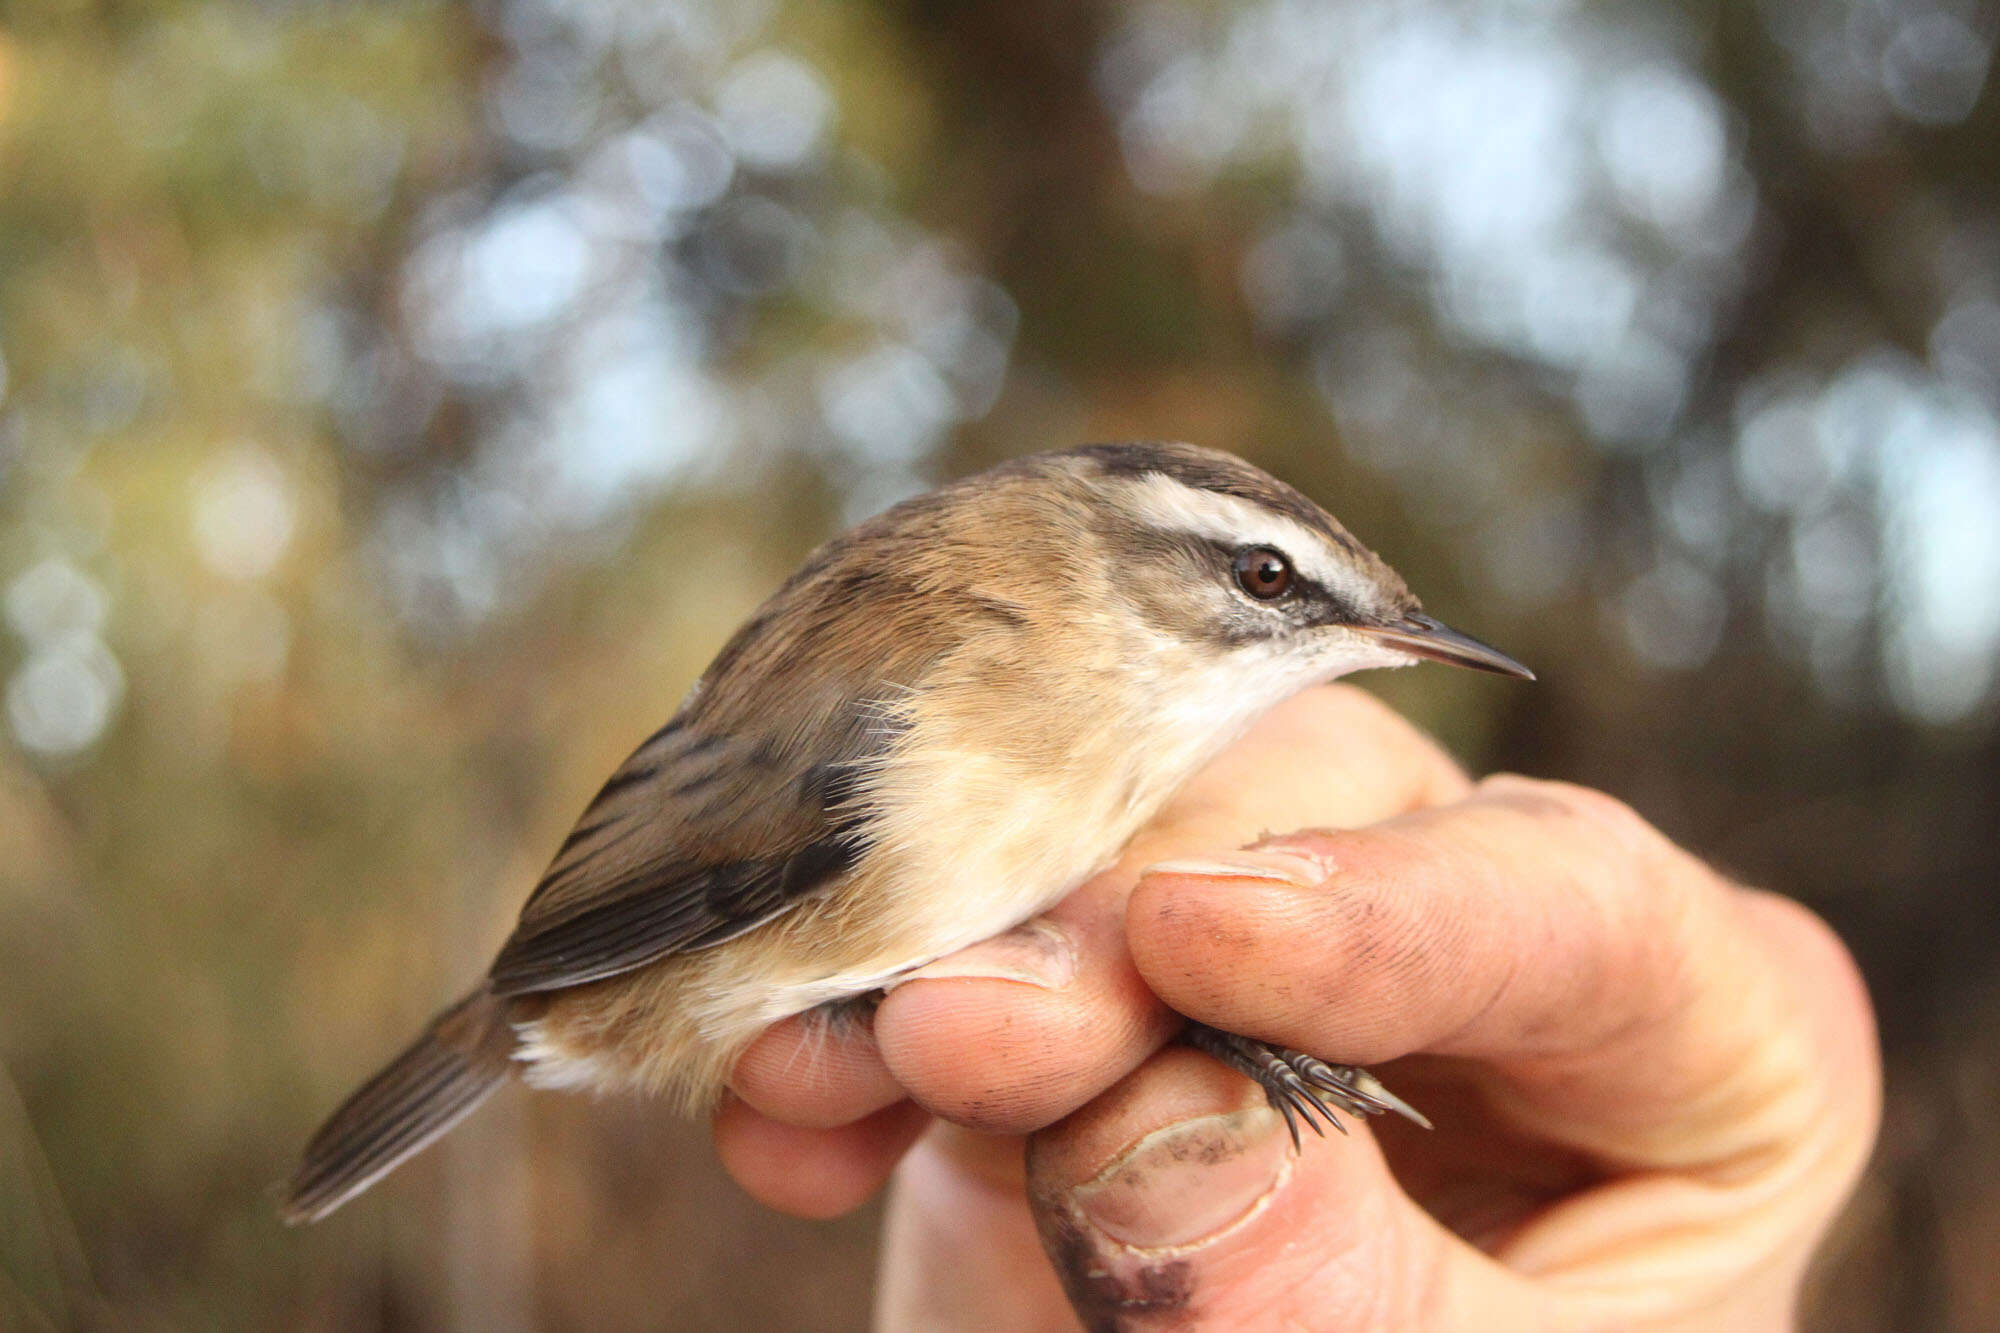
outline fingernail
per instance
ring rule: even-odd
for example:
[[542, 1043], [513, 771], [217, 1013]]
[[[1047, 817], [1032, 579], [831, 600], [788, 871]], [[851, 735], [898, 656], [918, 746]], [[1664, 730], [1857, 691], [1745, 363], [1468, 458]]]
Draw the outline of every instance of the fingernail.
[[1141, 877], [1172, 874], [1209, 878], [1257, 880], [1311, 887], [1324, 882], [1334, 866], [1328, 861], [1287, 852], [1245, 850], [1196, 859], [1166, 861], [1147, 867]]
[[1147, 1135], [1098, 1174], [1070, 1191], [1077, 1207], [1094, 1226], [1112, 1240], [1134, 1248], [1182, 1247], [1210, 1241], [1252, 1215], [1290, 1174], [1292, 1155], [1276, 1111], [1262, 1105], [1173, 1124]]
[[1056, 922], [1037, 918], [986, 941], [955, 952], [903, 975], [886, 990], [917, 979], [998, 979], [1020, 982], [1054, 990], [1068, 986], [1076, 977], [1076, 947], [1070, 933]]

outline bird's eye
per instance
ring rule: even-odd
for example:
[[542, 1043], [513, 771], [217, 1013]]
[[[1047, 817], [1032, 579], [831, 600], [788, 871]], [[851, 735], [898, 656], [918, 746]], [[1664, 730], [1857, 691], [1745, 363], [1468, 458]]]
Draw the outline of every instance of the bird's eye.
[[1238, 552], [1232, 565], [1237, 584], [1249, 595], [1260, 600], [1275, 600], [1290, 590], [1294, 578], [1291, 564], [1282, 553], [1267, 547], [1252, 547]]

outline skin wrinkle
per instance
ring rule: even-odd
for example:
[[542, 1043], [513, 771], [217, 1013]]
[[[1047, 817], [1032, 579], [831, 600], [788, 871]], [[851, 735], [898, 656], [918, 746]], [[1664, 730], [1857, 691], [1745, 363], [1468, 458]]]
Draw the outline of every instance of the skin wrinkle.
[[1485, 1023], [1496, 1011], [1509, 994], [1520, 971], [1521, 955], [1518, 950], [1510, 949], [1506, 951], [1504, 969], [1497, 977], [1484, 998], [1476, 1005], [1467, 1020], [1456, 1029], [1445, 1034], [1433, 1045], [1446, 1050], [1463, 1039], [1467, 1032]]
[[[1836, 1133], [1820, 1132], [1795, 1140], [1793, 1151], [1776, 1154], [1770, 1167], [1751, 1179], [1725, 1186], [1704, 1186], [1700, 1172], [1663, 1173], [1640, 1225], [1606, 1231], [1599, 1223], [1591, 1245], [1566, 1249], [1558, 1265], [1517, 1253], [1505, 1256], [1516, 1266], [1564, 1289], [1573, 1297], [1615, 1304], [1629, 1320], [1643, 1310], [1664, 1313], [1662, 1290], [1674, 1292], [1674, 1312], [1684, 1317], [1728, 1304], [1743, 1282], [1763, 1275], [1775, 1261], [1803, 1267], [1818, 1229], [1815, 1216], [1783, 1215], [1790, 1191], [1833, 1159], [1855, 1155]], [[1664, 1276], [1658, 1263], [1620, 1270], [1619, 1257], [1632, 1253], [1677, 1256], [1676, 1272]], [[1644, 1177], [1628, 1177], [1619, 1184], [1628, 1190], [1646, 1188]], [[1775, 1243], [1761, 1239], [1774, 1225], [1782, 1235]], [[1670, 1244], [1677, 1236], [1693, 1242], [1676, 1247]], [[1840, 1180], [1845, 1170], [1823, 1173]], [[1709, 1294], [1693, 1296], [1689, 1284]]]
[[[1683, 898], [1683, 910], [1675, 915], [1687, 923], [1672, 931], [1656, 931], [1647, 923], [1630, 928], [1634, 938], [1671, 934], [1674, 944], [1660, 940], [1657, 951], [1674, 960], [1674, 965], [1657, 968], [1650, 992], [1655, 1001], [1586, 1045], [1538, 1059], [1531, 1057], [1513, 1062], [1518, 1081], [1551, 1087], [1571, 1066], [1593, 1071], [1607, 1052], [1661, 1051], [1650, 1033], [1682, 1030], [1708, 1032], [1705, 1064], [1742, 1072], [1755, 1071], [1765, 1063], [1756, 1057], [1764, 1042], [1761, 1032], [1783, 1027], [1775, 1018], [1767, 1024], [1741, 1022], [1740, 1017], [1725, 1026], [1739, 1035], [1733, 1051], [1720, 1054], [1713, 1049], [1716, 1024], [1701, 1022], [1691, 1014], [1700, 996], [1713, 997], [1693, 973], [1701, 958], [1710, 958], [1709, 971], [1732, 975], [1755, 991], [1755, 1003], [1770, 1003], [1770, 987], [1758, 981], [1754, 959], [1714, 961], [1715, 948], [1737, 938], [1735, 928], [1725, 929], [1726, 918], [1740, 915], [1740, 899], [1719, 893], [1711, 899], [1718, 916], [1706, 928], [1692, 922], [1704, 910], [1700, 899], [1710, 896], [1698, 893]], [[1722, 1091], [1711, 1075], [1688, 1079], [1689, 1086], [1658, 1113], [1676, 1126], [1683, 1126], [1688, 1116]], [[1527, 1122], [1543, 1124], [1548, 1116], [1522, 1102], [1514, 1112]], [[1629, 1165], [1646, 1164], [1628, 1153], [1616, 1155]], [[1740, 1009], [1745, 998], [1731, 994], [1730, 1007]], [[1559, 1105], [1563, 1098], [1545, 1094], [1546, 1099]]]
[[[1813, 1216], [1802, 1216], [1795, 1210], [1786, 1216], [1787, 1192], [1814, 1178], [1845, 1180], [1853, 1167], [1858, 1153], [1852, 1140], [1836, 1132], [1837, 1126], [1823, 1118], [1815, 1123], [1827, 1126], [1820, 1132], [1807, 1134], [1795, 1141], [1793, 1152], [1779, 1154], [1770, 1170], [1729, 1190], [1731, 1198], [1742, 1201], [1734, 1215], [1720, 1218], [1730, 1224], [1730, 1236], [1713, 1237], [1713, 1248], [1742, 1256], [1742, 1261], [1715, 1275], [1711, 1283], [1711, 1304], [1718, 1307], [1728, 1300], [1738, 1282], [1753, 1275], [1759, 1256], [1767, 1256], [1764, 1266], [1779, 1262], [1792, 1269], [1794, 1279], [1807, 1263], [1818, 1229]], [[1758, 1234], [1775, 1229], [1782, 1235], [1778, 1243], [1757, 1245]], [[1736, 1235], [1751, 1243], [1730, 1246], [1729, 1240]]]
[[[1700, 1220], [1673, 1222], [1651, 1209], [1645, 1227], [1601, 1237], [1593, 1249], [1569, 1253], [1566, 1266], [1605, 1265], [1622, 1250], [1643, 1247], [1693, 1227], [1708, 1243], [1688, 1259], [1696, 1263], [1702, 1254], [1721, 1254], [1725, 1262], [1707, 1278], [1716, 1306], [1730, 1297], [1743, 1274], [1769, 1264], [1775, 1248], [1758, 1239], [1773, 1210], [1781, 1210], [1801, 1181], [1827, 1179], [1831, 1192], [1841, 1192], [1868, 1134], [1855, 1135], [1839, 1116], [1827, 1113], [1834, 1102], [1828, 1078], [1813, 1076], [1817, 1065], [1802, 1034], [1794, 1044], [1798, 1056], [1772, 1065], [1768, 1045], [1762, 1058], [1714, 1053], [1731, 1073], [1711, 1089], [1712, 1099], [1735, 1103], [1718, 1108], [1714, 1118], [1725, 1128], [1764, 1123], [1762, 1140], [1726, 1157], [1675, 1164], [1678, 1170], [1662, 1178], [1662, 1185], [1703, 1186], [1709, 1203]], [[1818, 1228], [1818, 1214], [1800, 1215], [1795, 1209], [1788, 1223], [1800, 1265]], [[1640, 1296], [1661, 1289], [1660, 1275], [1651, 1269], [1624, 1283]], [[1593, 1291], [1615, 1291], [1623, 1288], [1601, 1273], [1586, 1282]], [[1799, 1034], [1799, 1021], [1747, 1025]], [[1753, 1096], [1777, 1104], [1762, 1116], [1743, 1102]], [[1730, 1222], [1730, 1233], [1716, 1237], [1712, 1229], [1717, 1221]], [[1702, 1107], [1684, 1104], [1681, 1109], [1701, 1120]], [[1731, 1254], [1742, 1255], [1741, 1263], [1728, 1263]], [[1548, 1273], [1546, 1264], [1530, 1266]]]
[[1564, 1054], [1585, 1058], [1606, 1050], [1633, 1049], [1649, 1043], [1649, 1034], [1683, 1025], [1698, 996], [1695, 979], [1689, 974], [1695, 955], [1691, 948], [1674, 948], [1665, 941], [1670, 932], [1675, 940], [1687, 938], [1677, 932], [1662, 931], [1658, 937], [1641, 934], [1641, 943], [1650, 943], [1656, 958], [1649, 972], [1656, 979], [1649, 989], [1655, 998], [1654, 1004], [1634, 1009], [1624, 1021], [1610, 1028], [1586, 1048]]
[[[1713, 1170], [1744, 1154], [1765, 1154], [1801, 1140], [1824, 1104], [1812, 1077], [1813, 1051], [1797, 1017], [1780, 1012], [1789, 1007], [1783, 994], [1761, 984], [1743, 1007], [1762, 1021], [1738, 1020], [1735, 1029], [1738, 1039], [1733, 1051], [1714, 1053], [1727, 1074], [1696, 1087], [1682, 1100], [1684, 1120], [1695, 1125], [1709, 1125], [1710, 1159], [1704, 1169]], [[1721, 1136], [1742, 1140], [1740, 1148], [1729, 1149]]]
[[[1437, 1047], [1448, 1050], [1467, 1042], [1472, 1034], [1491, 1025], [1497, 1016], [1515, 1010], [1511, 1045], [1529, 1050], [1547, 1043], [1574, 1011], [1588, 1008], [1588, 1002], [1553, 1005], [1545, 1000], [1532, 1007], [1510, 1003], [1520, 978], [1523, 959], [1539, 949], [1553, 951], [1558, 948], [1552, 916], [1545, 914], [1528, 923], [1513, 922], [1517, 931], [1524, 923], [1541, 928], [1542, 940], [1517, 939], [1509, 941], [1502, 952], [1504, 968], [1487, 995], [1463, 1024], [1434, 1042]], [[1595, 933], [1601, 937], [1607, 933], [1600, 928]], [[1602, 1043], [1591, 1041], [1593, 1047]]]

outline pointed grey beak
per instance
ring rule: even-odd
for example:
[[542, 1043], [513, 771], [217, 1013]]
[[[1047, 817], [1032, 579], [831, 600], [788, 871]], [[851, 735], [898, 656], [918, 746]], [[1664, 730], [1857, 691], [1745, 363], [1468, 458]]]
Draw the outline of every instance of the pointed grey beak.
[[1470, 636], [1459, 632], [1424, 614], [1415, 613], [1390, 626], [1355, 628], [1400, 651], [1454, 665], [1530, 680], [1536, 679], [1533, 672], [1506, 654]]

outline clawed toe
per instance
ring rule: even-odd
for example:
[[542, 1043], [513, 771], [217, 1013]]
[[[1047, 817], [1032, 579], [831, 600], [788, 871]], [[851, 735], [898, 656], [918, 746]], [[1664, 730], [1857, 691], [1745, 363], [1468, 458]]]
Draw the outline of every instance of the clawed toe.
[[1358, 1118], [1394, 1112], [1429, 1130], [1432, 1122], [1392, 1092], [1366, 1070], [1355, 1066], [1333, 1065], [1305, 1053], [1229, 1033], [1198, 1023], [1190, 1023], [1183, 1035], [1184, 1041], [1250, 1078], [1262, 1087], [1272, 1106], [1283, 1115], [1296, 1149], [1302, 1145], [1299, 1127], [1301, 1120], [1323, 1138], [1322, 1122], [1345, 1134], [1346, 1130], [1334, 1113], [1336, 1108]]

